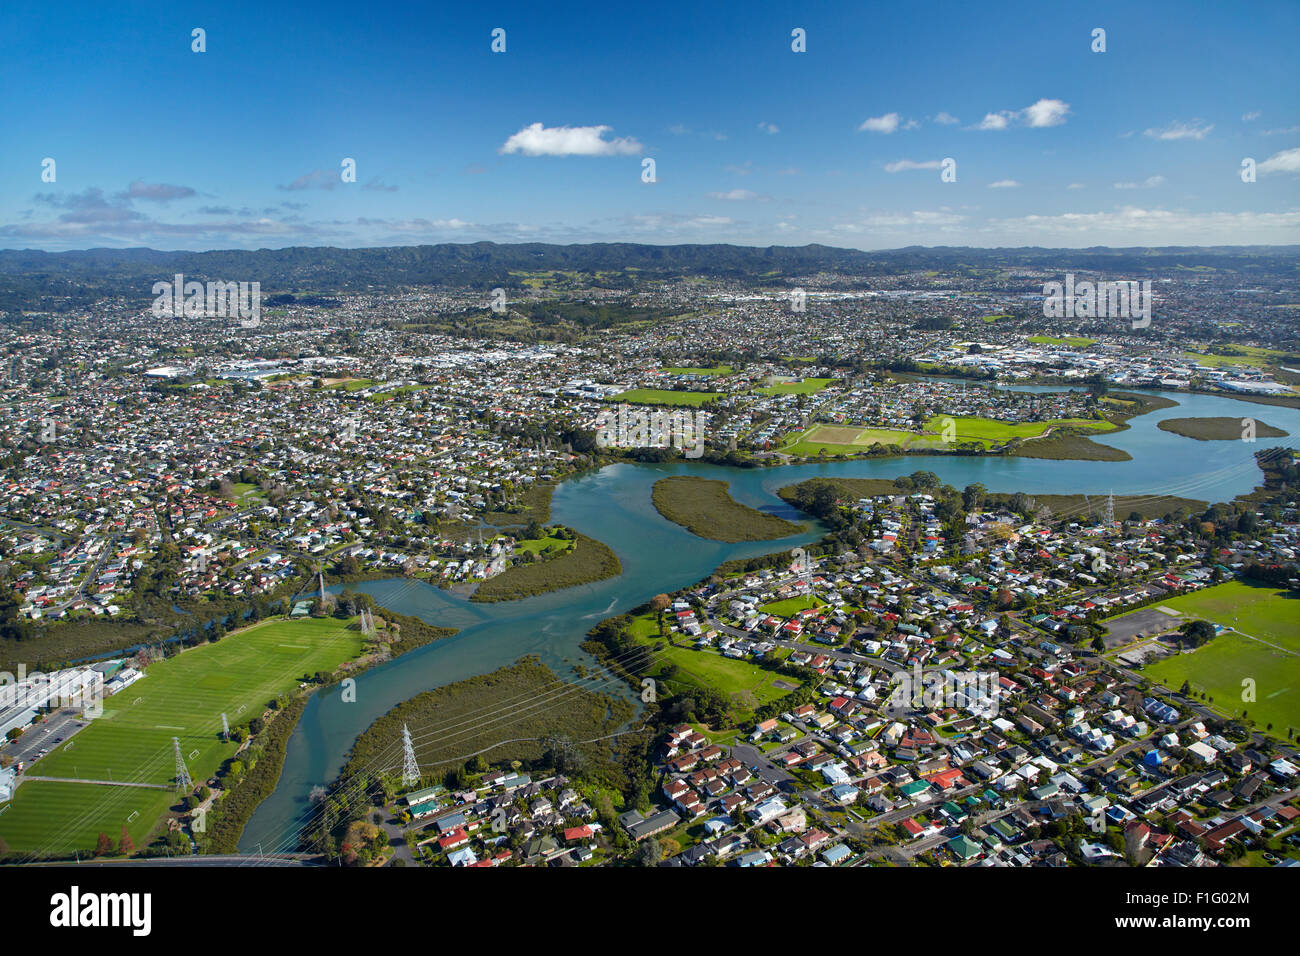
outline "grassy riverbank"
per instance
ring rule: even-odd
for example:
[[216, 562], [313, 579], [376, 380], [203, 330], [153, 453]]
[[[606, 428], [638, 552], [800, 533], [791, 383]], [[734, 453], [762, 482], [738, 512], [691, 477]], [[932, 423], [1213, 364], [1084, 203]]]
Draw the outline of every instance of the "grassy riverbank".
[[728, 492], [729, 483], [691, 476], [674, 476], [661, 479], [653, 485], [652, 498], [655, 508], [663, 517], [685, 528], [695, 535], [713, 540], [735, 542], [776, 539], [799, 533], [805, 527], [773, 515], [766, 514], [735, 501]]
[[[1229, 440], [1243, 440], [1247, 430], [1243, 423], [1243, 418], [1233, 417], [1202, 417], [1198, 418], [1176, 418], [1166, 419], [1156, 424], [1161, 430], [1202, 441]], [[1255, 437], [1260, 438], [1286, 437], [1290, 433], [1255, 419]]]
[[1071, 432], [1056, 432], [1045, 437], [1022, 443], [1007, 453], [1012, 456], [1041, 459], [1060, 460], [1108, 461], [1116, 462], [1132, 460], [1132, 456], [1123, 450], [1094, 441], [1086, 436]]
[[618, 575], [623, 570], [616, 554], [605, 544], [575, 531], [574, 547], [555, 556], [529, 563], [515, 564], [499, 574], [484, 581], [470, 598], [476, 602], [491, 602], [512, 600], [593, 582]]
[[[1001, 492], [989, 492], [984, 499], [986, 507], [998, 505], [1014, 507], [1016, 498], [1033, 501], [1033, 508], [1044, 504], [1056, 517], [1075, 516], [1087, 517], [1089, 507], [1097, 511], [1105, 501], [1105, 494], [1037, 494], [1032, 496]], [[819, 478], [781, 488], [777, 494], [788, 502], [795, 502], [795, 489], [810, 482], [827, 483], [833, 486], [839, 499], [851, 501], [882, 495], [905, 495], [923, 491], [933, 493], [932, 489], [919, 489], [914, 486], [901, 487], [892, 479]], [[1187, 511], [1202, 511], [1209, 505], [1205, 501], [1166, 495], [1150, 496], [1114, 495], [1114, 507], [1116, 518], [1122, 521], [1135, 511], [1144, 519], [1163, 517], [1181, 508]]]
[[[543, 739], [551, 735], [568, 736], [592, 759], [599, 760], [608, 752], [608, 742], [580, 743], [611, 734], [632, 719], [635, 709], [626, 698], [609, 696], [563, 680], [534, 657], [526, 657], [511, 666], [425, 692], [399, 704], [378, 719], [357, 738], [341, 776], [345, 778], [361, 772], [401, 772], [401, 751], [392, 745], [401, 739], [403, 725], [409, 726], [421, 771], [429, 782], [441, 782], [444, 773], [480, 754], [492, 764], [513, 760], [534, 761], [543, 757]], [[608, 682], [602, 679], [590, 683], [603, 688]]]

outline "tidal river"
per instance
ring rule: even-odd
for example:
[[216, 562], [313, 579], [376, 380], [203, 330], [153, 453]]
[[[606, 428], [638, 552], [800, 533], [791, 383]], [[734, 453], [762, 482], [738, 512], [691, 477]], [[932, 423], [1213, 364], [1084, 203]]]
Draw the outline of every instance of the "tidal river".
[[[742, 503], [792, 519], [800, 518], [774, 494], [780, 487], [817, 476], [890, 478], [925, 469], [959, 489], [975, 481], [1000, 492], [1179, 495], [1213, 502], [1228, 500], [1261, 482], [1252, 454], [1261, 448], [1300, 445], [1300, 410], [1213, 396], [1158, 393], [1180, 404], [1130, 420], [1130, 429], [1097, 440], [1132, 454], [1129, 462], [1056, 461], [1020, 458], [918, 456], [899, 459], [812, 464], [765, 469], [733, 469], [689, 462], [663, 465], [615, 465], [566, 481], [555, 490], [551, 518], [607, 543], [621, 558], [623, 574], [604, 581], [517, 601], [480, 605], [420, 582], [392, 578], [355, 585], [392, 610], [460, 630], [456, 637], [433, 643], [365, 673], [357, 679], [356, 702], [344, 702], [337, 688], [313, 696], [289, 742], [283, 774], [276, 788], [252, 816], [239, 845], [245, 854], [294, 850], [313, 787], [326, 784], [338, 773], [355, 738], [387, 709], [423, 691], [498, 669], [532, 653], [563, 677], [572, 673], [573, 664], [592, 662], [579, 646], [587, 631], [599, 621], [706, 577], [720, 562], [797, 546], [820, 536], [820, 528], [779, 541], [729, 544], [701, 539], [660, 517], [651, 504], [651, 485], [665, 475], [691, 474], [728, 481], [732, 495]], [[1203, 442], [1159, 430], [1155, 424], [1167, 417], [1253, 417], [1288, 431], [1288, 438]]]

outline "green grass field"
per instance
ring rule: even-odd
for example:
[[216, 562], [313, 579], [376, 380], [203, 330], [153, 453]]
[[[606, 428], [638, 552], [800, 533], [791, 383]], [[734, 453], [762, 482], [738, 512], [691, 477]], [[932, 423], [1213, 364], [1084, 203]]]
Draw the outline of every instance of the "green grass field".
[[951, 418], [956, 424], [955, 442], [979, 442], [988, 446], [1002, 444], [1013, 438], [1033, 438], [1044, 434], [1053, 426], [1071, 426], [1101, 432], [1114, 430], [1115, 426], [1107, 421], [1087, 419], [1061, 419], [1044, 422], [1009, 423], [981, 417], [951, 416], [934, 416], [926, 423], [926, 429], [942, 436], [946, 419]]
[[1032, 344], [1067, 346], [1078, 348], [1086, 347], [1095, 343], [1097, 340], [1089, 338], [1072, 336], [1056, 337], [1039, 335], [1028, 337], [1027, 341]]
[[798, 612], [806, 609], [821, 607], [825, 603], [810, 594], [773, 602], [760, 606], [764, 612], [777, 617], [789, 617]]
[[[1287, 597], [1284, 591], [1234, 581], [1161, 602], [1161, 606], [1180, 611], [1183, 618], [1171, 618], [1172, 623], [1200, 618], [1240, 630], [1242, 634], [1224, 633], [1201, 648], [1148, 665], [1145, 673], [1176, 691], [1186, 680], [1195, 690], [1208, 692], [1216, 707], [1233, 715], [1245, 710], [1261, 729], [1271, 722], [1274, 734], [1285, 737], [1288, 726], [1300, 730], [1300, 601]], [[1254, 679], [1256, 701], [1242, 702], [1242, 679]], [[1251, 637], [1279, 646], [1286, 652], [1259, 642]]]
[[532, 553], [543, 554], [557, 553], [571, 549], [575, 544], [574, 540], [557, 537], [553, 530], [547, 537], [533, 539], [525, 539], [517, 541], [515, 548], [516, 553], [527, 551]]
[[404, 385], [394, 389], [369, 396], [369, 400], [375, 402], [385, 402], [404, 395], [409, 394], [427, 389], [430, 386], [417, 384]]
[[1188, 351], [1182, 356], [1187, 360], [1209, 367], [1218, 368], [1229, 366], [1247, 366], [1263, 369], [1280, 362], [1291, 354], [1284, 351], [1244, 345], [1234, 344], [1230, 346], [1233, 351], [1243, 353], [1238, 355], [1219, 355], [1196, 351]]
[[925, 424], [925, 434], [901, 430], [818, 424], [795, 436], [778, 450], [785, 453], [805, 457], [817, 457], [824, 450], [827, 455], [849, 455], [860, 454], [876, 443], [886, 446], [897, 445], [906, 450], [941, 449], [948, 445], [943, 440], [946, 422], [950, 418], [955, 424], [953, 443], [976, 442], [988, 448], [1003, 444], [1013, 438], [1037, 438], [1056, 426], [1071, 426], [1098, 432], [1114, 430], [1115, 426], [1107, 421], [1087, 419], [1064, 419], [1032, 423], [1008, 423], [982, 417], [934, 416]]
[[818, 424], [795, 436], [778, 450], [788, 454], [806, 457], [816, 457], [824, 450], [828, 455], [843, 454], [861, 454], [876, 443], [886, 446], [897, 445], [905, 448], [917, 445], [924, 447], [929, 443], [926, 437], [909, 431]]
[[687, 406], [700, 406], [721, 397], [722, 393], [710, 392], [678, 391], [655, 389], [638, 388], [629, 390], [612, 397], [609, 401], [641, 404]]
[[[712, 650], [702, 650], [670, 645], [666, 641], [649, 675], [666, 685], [671, 693], [689, 693], [690, 687], [711, 687], [728, 696], [738, 695], [747, 707], [755, 707], [783, 697], [791, 691], [773, 686], [773, 681], [780, 680], [793, 685], [801, 683], [797, 678], [775, 674], [744, 660], [727, 658]], [[649, 644], [659, 643], [658, 628], [654, 613], [633, 618], [630, 631], [635, 638]], [[672, 679], [666, 681], [662, 675], [667, 664], [675, 664], [680, 669]]]
[[1246, 634], [1280, 645], [1300, 654], [1300, 600], [1286, 597], [1286, 591], [1249, 585], [1239, 581], [1232, 581], [1160, 602], [1160, 606], [1172, 608], [1186, 617], [1198, 617], [1239, 630]]
[[[344, 620], [307, 618], [294, 621], [270, 620], [151, 665], [142, 679], [104, 702], [103, 715], [46, 757], [26, 768], [26, 775], [170, 785], [174, 777], [173, 736], [178, 738], [192, 779], [197, 783], [209, 778], [237, 747], [220, 739], [221, 713], [226, 713], [232, 727], [262, 713], [269, 701], [319, 670], [330, 671], [359, 652], [363, 643], [359, 631], [348, 631]], [[32, 780], [20, 785], [9, 808], [0, 815], [0, 837], [13, 851], [60, 854], [92, 849], [101, 830], [116, 841], [124, 822], [139, 847], [165, 809], [177, 800], [173, 791]]]
[[795, 394], [811, 394], [819, 391], [836, 380], [831, 378], [807, 378], [796, 382], [789, 382], [760, 387], [754, 390], [758, 393], [768, 395]]

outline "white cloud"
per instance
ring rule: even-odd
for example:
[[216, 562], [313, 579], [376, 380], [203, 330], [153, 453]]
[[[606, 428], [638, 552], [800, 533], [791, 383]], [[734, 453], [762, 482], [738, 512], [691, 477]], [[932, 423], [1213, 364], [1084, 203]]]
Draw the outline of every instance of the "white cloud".
[[900, 115], [894, 111], [879, 117], [869, 118], [858, 127], [858, 131], [865, 131], [892, 134], [898, 129], [900, 121]]
[[924, 161], [915, 161], [907, 159], [903, 159], [889, 163], [884, 166], [884, 171], [888, 173], [896, 173], [902, 171], [925, 169], [940, 169], [942, 164], [940, 160]]
[[909, 212], [887, 212], [871, 215], [859, 222], [839, 224], [833, 227], [833, 231], [853, 233], [869, 230], [908, 227], [950, 228], [963, 222], [965, 217], [945, 209], [938, 210], [920, 210]]
[[1120, 189], [1154, 188], [1165, 184], [1165, 178], [1161, 175], [1153, 175], [1140, 183], [1136, 182], [1118, 182], [1114, 184], [1114, 188]]
[[1069, 105], [1060, 99], [1041, 99], [1022, 111], [1026, 125], [1035, 128], [1049, 127], [1060, 125], [1065, 122], [1065, 117], [1069, 112]]
[[1064, 124], [1069, 113], [1069, 104], [1060, 99], [1042, 98], [1029, 106], [1020, 110], [1002, 110], [987, 113], [983, 119], [974, 128], [980, 130], [1000, 131], [1008, 129], [1014, 124], [1034, 128], [1045, 128]]
[[1265, 173], [1280, 172], [1300, 172], [1300, 147], [1298, 147], [1277, 153], [1257, 165], [1257, 171]]
[[1016, 188], [1020, 185], [1017, 181], [1008, 179], [997, 181], [989, 184], [989, 188]]
[[779, 133], [779, 127], [774, 124], [764, 121], [760, 121], [757, 125], [758, 129], [772, 135]]
[[1261, 115], [1260, 111], [1251, 111], [1242, 115], [1242, 121], [1249, 122], [1255, 120]]
[[717, 200], [736, 201], [742, 201], [753, 200], [759, 198], [758, 194], [750, 190], [736, 188], [725, 192], [711, 192], [708, 194], [709, 198]]
[[1072, 190], [1076, 190], [1086, 188], [1084, 183], [1072, 183], [1067, 186], [1067, 189]]
[[959, 123], [959, 119], [945, 111], [942, 111], [933, 117], [934, 122], [943, 125], [953, 125]]
[[1148, 137], [1165, 141], [1181, 140], [1186, 139], [1203, 140], [1213, 128], [1213, 124], [1204, 124], [1199, 120], [1194, 120], [1190, 123], [1174, 122], [1163, 128], [1148, 128], [1143, 133]]
[[1032, 236], [1034, 245], [1108, 245], [1115, 246], [1152, 245], [1288, 244], [1300, 240], [1300, 210], [1264, 213], [1248, 212], [1224, 212], [1194, 213], [1135, 207], [1125, 207], [1117, 211], [1090, 213], [1069, 213], [1049, 216], [1033, 215], [1016, 218], [987, 220], [981, 231], [997, 242], [1013, 238], [1017, 244], [1025, 245]]
[[634, 138], [624, 137], [607, 140], [603, 136], [613, 128], [606, 125], [579, 127], [545, 127], [539, 122], [530, 125], [509, 137], [498, 152], [504, 154], [521, 153], [527, 156], [597, 156], [636, 155], [643, 152], [643, 146]]

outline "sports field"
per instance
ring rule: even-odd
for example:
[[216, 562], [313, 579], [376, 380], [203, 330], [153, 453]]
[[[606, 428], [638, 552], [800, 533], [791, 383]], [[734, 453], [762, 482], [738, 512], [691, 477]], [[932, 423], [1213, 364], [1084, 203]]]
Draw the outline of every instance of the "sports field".
[[[1262, 730], [1271, 722], [1274, 734], [1285, 738], [1288, 726], [1300, 730], [1300, 600], [1288, 597], [1285, 591], [1233, 581], [1165, 601], [1156, 606], [1178, 610], [1183, 617], [1170, 619], [1172, 624], [1201, 618], [1241, 631], [1237, 634], [1225, 632], [1201, 648], [1151, 664], [1145, 673], [1176, 691], [1187, 680], [1195, 691], [1207, 691], [1216, 708], [1238, 715], [1243, 708]], [[1241, 701], [1245, 677], [1255, 681], [1255, 702]]]
[[220, 739], [222, 712], [233, 727], [263, 712], [269, 701], [320, 670], [330, 671], [361, 651], [362, 637], [343, 620], [306, 618], [295, 621], [269, 620], [149, 666], [146, 676], [104, 702], [103, 715], [47, 756], [26, 768], [26, 776], [163, 785], [163, 789], [33, 780], [23, 783], [0, 818], [0, 837], [12, 851], [50, 855], [94, 848], [98, 832], [105, 832], [116, 842], [124, 822], [138, 848], [163, 812], [175, 802], [173, 736], [179, 739], [190, 776], [197, 784], [210, 777], [237, 747]]
[[769, 395], [792, 394], [812, 394], [824, 388], [836, 380], [831, 378], [809, 378], [798, 381], [779, 383], [774, 385], [760, 387], [754, 390], [759, 393]]
[[902, 430], [817, 424], [796, 436], [779, 450], [788, 454], [815, 458], [824, 450], [827, 455], [860, 454], [877, 442], [883, 445], [897, 445], [906, 450], [942, 449], [948, 446], [943, 440], [945, 428], [953, 427], [952, 444], [975, 442], [989, 448], [1001, 445], [1013, 438], [1027, 439], [1042, 436], [1054, 427], [1069, 426], [1100, 433], [1112, 430], [1116, 427], [1108, 421], [1086, 419], [1059, 419], [1046, 422], [1008, 423], [982, 417], [934, 416], [926, 422], [924, 434]]
[[722, 393], [712, 392], [680, 391], [638, 388], [629, 390], [612, 397], [610, 401], [640, 404], [661, 405], [698, 406], [722, 397]]
[[934, 416], [926, 423], [926, 430], [941, 435], [948, 419], [955, 423], [955, 442], [979, 442], [987, 446], [1000, 445], [1014, 438], [1024, 439], [1038, 437], [1059, 426], [1069, 426], [1100, 432], [1114, 430], [1115, 426], [1107, 421], [1088, 419], [1060, 419], [1042, 422], [1009, 423], [981, 417], [951, 416]]
[[1289, 357], [1290, 353], [1278, 350], [1245, 345], [1234, 344], [1229, 347], [1232, 352], [1241, 354], [1219, 355], [1196, 351], [1185, 352], [1183, 358], [1208, 367], [1221, 368], [1227, 366], [1246, 366], [1264, 369], [1282, 362]]
[[815, 457], [824, 449], [827, 454], [860, 454], [874, 444], [924, 447], [941, 445], [937, 436], [924, 436], [917, 433], [899, 430], [816, 424], [796, 437], [779, 450], [792, 455]]

